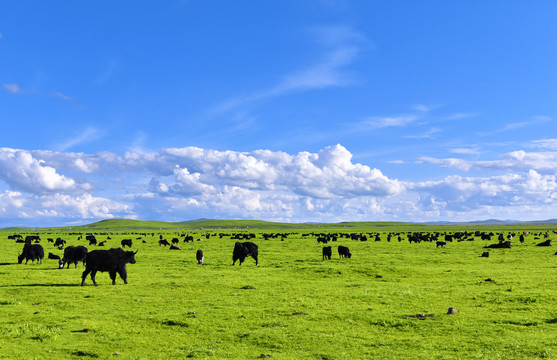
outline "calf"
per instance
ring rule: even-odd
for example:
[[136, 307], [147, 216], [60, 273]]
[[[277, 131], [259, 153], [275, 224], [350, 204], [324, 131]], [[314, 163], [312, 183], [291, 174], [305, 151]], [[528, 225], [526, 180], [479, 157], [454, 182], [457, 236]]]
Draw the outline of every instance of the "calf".
[[351, 258], [351, 254], [348, 247], [342, 246], [338, 246], [338, 251], [340, 259], [341, 258]]
[[109, 250], [94, 250], [88, 253], [86, 257], [86, 269], [83, 273], [81, 286], [84, 286], [87, 275], [91, 274], [91, 279], [94, 285], [98, 286], [95, 280], [95, 276], [98, 271], [105, 272], [109, 272], [110, 277], [112, 280], [112, 284], [115, 285], [116, 274], [118, 273], [126, 285], [127, 281], [126, 263], [135, 264], [135, 255], [138, 252], [129, 251], [125, 251], [121, 248], [114, 248]]
[[322, 256], [323, 260], [327, 259], [330, 260], [332, 255], [332, 248], [331, 246], [327, 246], [322, 248]]
[[204, 260], [204, 255], [202, 250], [200, 249], [198, 249], [196, 253], [196, 258], [198, 262], [198, 264], [202, 265]]
[[21, 264], [25, 258], [25, 264], [27, 264], [28, 260], [32, 260], [32, 264], [36, 259], [38, 263], [42, 263], [42, 259], [44, 258], [44, 251], [41, 245], [35, 244], [25, 243], [24, 248], [23, 246], [22, 254], [18, 256], [18, 263]]
[[246, 257], [250, 256], [255, 259], [256, 265], [257, 267], [258, 263], [258, 246], [252, 242], [236, 242], [233, 252], [233, 266], [238, 259], [241, 266]]

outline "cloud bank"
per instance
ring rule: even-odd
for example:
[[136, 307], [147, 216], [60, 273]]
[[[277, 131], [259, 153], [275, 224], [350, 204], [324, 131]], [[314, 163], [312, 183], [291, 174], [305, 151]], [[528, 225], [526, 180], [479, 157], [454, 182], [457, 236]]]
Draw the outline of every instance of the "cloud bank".
[[[456, 158], [448, 159], [421, 158], [418, 162], [421, 167], [440, 166], [463, 172], [442, 178], [417, 181], [390, 178], [376, 168], [353, 162], [351, 153], [340, 144], [323, 148], [316, 153], [302, 152], [295, 154], [265, 150], [248, 152], [220, 151], [195, 147], [169, 148], [154, 152], [129, 152], [122, 155], [106, 152], [93, 154], [0, 148], [0, 218], [5, 223], [35, 222], [36, 226], [89, 221], [116, 217], [176, 221], [199, 218], [256, 219], [295, 222], [313, 221], [382, 220], [416, 221], [481, 219], [491, 217], [517, 219], [544, 219], [557, 209], [557, 153], [515, 151], [491, 161], [468, 161]], [[492, 176], [463, 176], [474, 169], [494, 171]], [[544, 143], [553, 144], [552, 139], [544, 139]]]

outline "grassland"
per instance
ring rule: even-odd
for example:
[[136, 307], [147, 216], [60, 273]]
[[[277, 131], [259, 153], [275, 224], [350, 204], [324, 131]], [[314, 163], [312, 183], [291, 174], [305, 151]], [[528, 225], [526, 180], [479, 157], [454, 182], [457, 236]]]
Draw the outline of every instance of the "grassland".
[[[59, 228], [28, 231], [40, 234], [45, 252], [62, 253], [45, 239], [61, 237], [71, 245], [85, 244], [91, 250], [97, 248], [77, 239], [76, 232], [95, 231], [101, 241], [107, 239], [107, 248], [120, 246], [120, 239], [133, 238], [137, 263], [128, 265], [128, 286], [119, 279], [113, 287], [107, 273], [97, 274], [98, 288], [88, 278], [86, 286], [80, 287], [82, 267], [57, 270], [57, 261], [45, 259], [42, 264], [16, 264], [22, 246], [7, 238], [13, 231], [0, 231], [0, 322], [0, 359], [116, 358], [121, 359], [253, 359], [267, 357], [281, 359], [553, 359], [557, 353], [557, 258], [554, 247], [537, 247], [532, 233], [522, 245], [515, 237], [512, 249], [491, 249], [489, 258], [479, 257], [488, 243], [474, 236], [473, 241], [453, 242], [438, 248], [432, 243], [409, 244], [404, 234], [402, 242], [386, 240], [388, 232], [427, 231], [475, 231], [551, 233], [554, 238], [555, 225], [461, 227], [384, 223], [356, 223], [308, 225], [274, 224], [251, 222], [142, 223], [121, 221], [117, 224], [106, 222], [81, 228]], [[327, 245], [348, 245], [353, 255], [351, 259], [340, 259], [334, 250], [332, 260], [321, 260], [321, 247], [315, 237], [302, 235], [310, 232], [379, 233], [382, 241], [356, 241], [343, 238]], [[260, 252], [259, 268], [249, 257], [242, 266], [231, 266], [234, 241], [229, 234], [255, 232]], [[181, 251], [172, 251], [158, 245], [159, 234], [169, 240], [185, 232], [203, 241], [180, 242]], [[198, 248], [205, 252], [205, 265], [197, 265], [194, 254]], [[282, 232], [290, 235], [265, 240], [261, 237], [264, 232]], [[459, 309], [455, 315], [446, 314], [450, 306]]]

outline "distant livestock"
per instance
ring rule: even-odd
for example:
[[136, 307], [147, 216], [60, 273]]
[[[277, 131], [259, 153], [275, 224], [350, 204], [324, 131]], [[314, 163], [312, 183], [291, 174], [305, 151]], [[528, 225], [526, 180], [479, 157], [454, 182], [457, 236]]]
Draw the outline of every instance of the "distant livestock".
[[60, 260], [60, 256], [52, 253], [50, 252], [49, 251], [48, 258], [49, 259], [51, 259]]
[[444, 241], [437, 241], [436, 243], [436, 247], [440, 247], [438, 246], [444, 247], [446, 246], [446, 242]]
[[252, 242], [236, 242], [233, 252], [233, 266], [238, 259], [241, 266], [246, 257], [251, 256], [255, 261], [257, 267], [258, 263], [258, 246]]
[[196, 253], [196, 258], [199, 265], [203, 264], [204, 259], [204, 255], [202, 250], [200, 249], [198, 249]]
[[547, 240], [545, 241], [540, 243], [535, 246], [551, 246], [551, 240]]
[[511, 248], [511, 243], [510, 241], [506, 241], [504, 242], [500, 242], [498, 243], [485, 246], [483, 247], [486, 248]]
[[136, 252], [130, 251], [125, 251], [121, 248], [114, 248], [109, 250], [94, 250], [88, 253], [85, 260], [86, 268], [82, 275], [82, 281], [81, 286], [84, 286], [87, 275], [91, 274], [91, 279], [94, 285], [98, 286], [95, 280], [95, 276], [98, 271], [105, 272], [109, 272], [110, 277], [112, 280], [112, 284], [115, 285], [116, 275], [118, 273], [126, 285], [127, 283], [127, 279], [126, 264], [129, 263], [133, 264], [136, 262], [135, 257]]
[[332, 255], [332, 248], [331, 246], [327, 246], [322, 248], [322, 256], [323, 260], [327, 259], [330, 260]]
[[489, 257], [490, 253], [488, 252], [483, 252], [481, 256], [482, 257]]
[[95, 245], [97, 244], [97, 240], [95, 236], [91, 234], [90, 235], [86, 235], [86, 240], [89, 241], [89, 245]]
[[83, 262], [85, 261], [88, 250], [85, 246], [67, 246], [64, 251], [64, 255], [59, 264], [59, 268], [63, 268], [67, 263], [67, 269], [71, 265], [69, 264], [74, 263], [75, 267], [73, 268], [77, 268], [78, 262]]
[[351, 258], [351, 254], [348, 247], [338, 245], [338, 251], [340, 258]]
[[125, 248], [127, 246], [131, 248], [132, 246], [132, 239], [123, 239], [122, 241], [121, 239], [121, 244], [122, 248]]
[[173, 244], [171, 244], [169, 249], [172, 250], [181, 250], [181, 248]]
[[162, 245], [165, 246], [170, 245], [170, 243], [165, 239], [160, 239], [158, 242], [160, 247]]
[[26, 243], [23, 248], [22, 254], [18, 256], [18, 263], [21, 264], [25, 259], [25, 264], [27, 264], [28, 260], [32, 260], [32, 264], [36, 259], [38, 263], [42, 263], [42, 259], [44, 258], [44, 251], [41, 245], [37, 244], [32, 244]]
[[65, 246], [66, 242], [66, 241], [60, 238], [57, 238], [53, 245], [53, 246], [58, 247]]

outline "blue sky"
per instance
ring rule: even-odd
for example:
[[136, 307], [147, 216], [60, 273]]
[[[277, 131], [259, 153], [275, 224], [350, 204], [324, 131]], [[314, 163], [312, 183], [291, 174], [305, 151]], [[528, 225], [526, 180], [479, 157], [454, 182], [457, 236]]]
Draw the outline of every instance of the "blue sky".
[[490, 219], [537, 220], [557, 217], [557, 42], [557, 4], [552, 1], [350, 1], [338, 0], [294, 1], [231, 1], [189, 0], [158, 2], [119, 1], [115, 2], [25, 1], [0, 4], [0, 226], [25, 225], [33, 226], [79, 224], [109, 218], [179, 221], [199, 218], [275, 220], [293, 222], [318, 221], [460, 221]]

